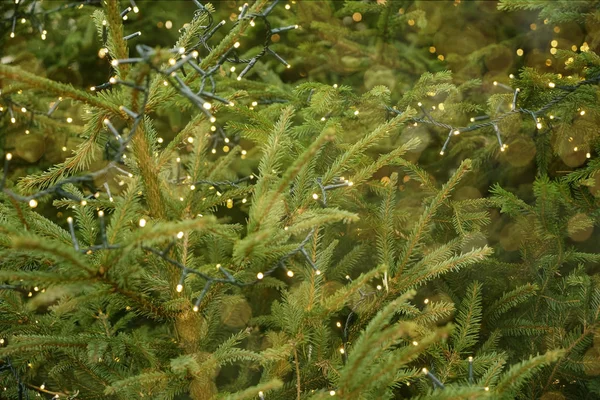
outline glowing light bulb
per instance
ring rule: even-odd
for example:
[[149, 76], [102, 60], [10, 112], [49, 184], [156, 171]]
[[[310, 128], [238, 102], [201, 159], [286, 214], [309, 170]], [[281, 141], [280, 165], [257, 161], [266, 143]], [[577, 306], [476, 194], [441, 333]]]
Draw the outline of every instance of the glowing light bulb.
[[355, 112], [354, 110], [354, 115], [358, 115], [359, 113], [359, 112], [357, 109]]
[[344, 354], [345, 352], [344, 348], [340, 348], [339, 350], [341, 354]]
[[293, 271], [289, 270], [287, 272], [287, 276], [289, 277], [293, 277], [294, 275]]
[[589, 158], [587, 159], [591, 158], [591, 155], [588, 151], [588, 153], [586, 153], [586, 158]]
[[194, 140], [193, 137], [188, 137], [187, 140], [190, 144], [193, 143]]
[[37, 207], [38, 203], [35, 199], [31, 199], [29, 202], [29, 206], [32, 208], [33, 208]]
[[429, 299], [425, 298], [427, 299], [424, 299], [424, 304], [428, 304], [429, 303]]
[[459, 135], [460, 134], [460, 130], [456, 130], [452, 133], [455, 135]]
[[337, 321], [339, 322], [336, 322], [336, 326], [339, 328], [343, 327], [342, 326], [341, 322]]
[[258, 102], [256, 101], [254, 101], [251, 103], [253, 107], [256, 107], [258, 104]]
[[142, 227], [142, 228], [146, 226], [147, 222], [144, 218], [141, 218], [139, 221], [139, 226]]
[[208, 102], [205, 102], [203, 105], [204, 108], [207, 109], [207, 110], [212, 108], [212, 104]]
[[547, 85], [551, 88], [554, 88], [556, 86], [555, 83], [551, 82]]
[[581, 111], [580, 112], [581, 117], [582, 116], [585, 115], [586, 112], [583, 110]]
[[179, 239], [183, 238], [184, 234], [184, 233], [185, 232], [181, 231], [177, 233], [177, 238]]
[[418, 346], [419, 343], [417, 341], [413, 341], [412, 343], [414, 346]]
[[240, 43], [239, 42], [235, 42], [233, 46], [235, 48], [239, 48], [240, 47]]
[[316, 275], [321, 275], [322, 272], [321, 271], [317, 269], [316, 272], [315, 270]]
[[74, 120], [70, 117], [69, 117], [66, 119], [67, 123], [72, 123], [73, 121]]
[[257, 273], [257, 279], [262, 280], [264, 278], [264, 274], [262, 272], [258, 272], [260, 273]]
[[6, 159], [6, 160], [10, 161], [12, 159], [12, 155], [11, 153], [7, 153], [5, 157]]
[[335, 390], [332, 390], [329, 392], [330, 396], [335, 396], [336, 393]]
[[312, 196], [313, 199], [316, 200], [319, 198], [319, 195], [315, 193], [313, 193]]
[[538, 122], [536, 125], [537, 129], [542, 129], [542, 124]]
[[111, 61], [111, 65], [114, 66], [118, 66], [119, 62], [117, 59], [115, 59]]
[[176, 291], [178, 292], [182, 292], [183, 288], [183, 285], [182, 284], [178, 284], [176, 287]]
[[194, 305], [196, 306], [193, 306], [192, 310], [195, 312], [198, 312], [199, 310], [198, 306]]
[[496, 82], [495, 80], [493, 83], [494, 86], [497, 86], [498, 84], [497, 80]]

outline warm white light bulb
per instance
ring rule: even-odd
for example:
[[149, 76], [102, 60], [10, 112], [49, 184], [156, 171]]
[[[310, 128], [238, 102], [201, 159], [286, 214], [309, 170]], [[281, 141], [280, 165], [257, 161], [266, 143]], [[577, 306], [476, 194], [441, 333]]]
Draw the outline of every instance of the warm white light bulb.
[[32, 208], [33, 208], [37, 207], [38, 203], [35, 199], [31, 199], [29, 202], [29, 206]]
[[257, 273], [257, 279], [262, 280], [264, 278], [264, 274], [262, 272], [258, 272], [260, 273]]
[[176, 287], [176, 291], [178, 292], [182, 292], [183, 288], [183, 285], [182, 284], [178, 284]]
[[287, 272], [287, 276], [289, 277], [293, 277], [294, 275], [293, 271], [289, 270]]
[[139, 226], [141, 227], [145, 227], [147, 222], [144, 218], [141, 218], [139, 221]]
[[177, 238], [179, 239], [183, 238], [184, 234], [181, 230], [180, 232], [177, 233]]

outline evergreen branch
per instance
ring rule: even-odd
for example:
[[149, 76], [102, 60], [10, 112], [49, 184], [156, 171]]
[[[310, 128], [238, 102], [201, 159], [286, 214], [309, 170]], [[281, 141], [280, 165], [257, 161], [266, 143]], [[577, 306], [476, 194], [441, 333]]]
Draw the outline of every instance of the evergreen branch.
[[456, 318], [456, 322], [457, 326], [452, 333], [453, 347], [453, 352], [460, 353], [467, 349], [472, 347], [477, 341], [480, 330], [482, 309], [481, 304], [481, 284], [475, 281], [468, 288], [465, 296], [458, 310], [458, 314]]
[[494, 392], [499, 394], [504, 398], [512, 398], [521, 385], [530, 378], [541, 368], [546, 365], [554, 362], [565, 354], [565, 350], [551, 350], [542, 355], [537, 356], [521, 362], [511, 367], [502, 377], [494, 388]]
[[390, 272], [394, 280], [399, 279], [417, 248], [423, 237], [431, 228], [431, 221], [438, 209], [450, 195], [450, 193], [464, 176], [471, 168], [471, 160], [464, 160], [455, 173], [436, 195], [419, 219], [412, 230], [407, 241], [400, 252], [400, 258], [398, 262], [390, 268]]
[[52, 335], [54, 336], [30, 335], [20, 335], [14, 337], [10, 344], [5, 347], [0, 348], [0, 357], [5, 357], [18, 354], [46, 351], [50, 348], [86, 348], [91, 337], [69, 337]]
[[279, 389], [283, 387], [283, 382], [278, 379], [272, 379], [272, 380], [258, 384], [258, 385], [248, 388], [234, 394], [225, 395], [218, 397], [227, 400], [241, 400], [252, 399], [256, 398], [256, 396], [268, 391], [275, 390]]
[[26, 236], [13, 236], [11, 246], [13, 249], [33, 251], [39, 251], [51, 255], [56, 258], [65, 261], [78, 268], [79, 270], [84, 271], [91, 275], [97, 273], [94, 269], [89, 267], [85, 261], [70, 248], [65, 245], [50, 241], [30, 235]]
[[367, 283], [382, 272], [384, 271], [385, 267], [384, 265], [380, 265], [366, 273], [362, 274], [348, 285], [346, 285], [338, 290], [332, 295], [326, 298], [322, 303], [323, 312], [330, 314], [341, 309], [353, 296], [366, 286]]
[[[371, 147], [378, 141], [389, 135], [391, 131], [395, 129], [400, 125], [407, 121], [411, 111], [407, 111], [406, 115], [398, 116], [380, 125], [369, 134], [355, 143], [347, 150], [336, 158], [336, 159], [323, 175], [322, 182], [327, 183], [334, 179], [335, 177], [343, 174], [345, 170], [349, 169], [358, 156], [362, 154]], [[405, 144], [406, 148], [407, 149], [415, 143]]]
[[489, 247], [485, 246], [450, 258], [436, 265], [427, 266], [419, 270], [412, 268], [404, 275], [402, 280], [396, 279], [396, 291], [401, 291], [416, 287], [438, 276], [451, 271], [459, 269], [465, 266], [480, 262], [493, 253], [493, 249]]
[[503, 314], [527, 300], [536, 293], [539, 289], [538, 285], [529, 283], [518, 287], [511, 291], [505, 293], [498, 299], [488, 307], [486, 308], [485, 319], [491, 323], [493, 323]]
[[[106, 15], [109, 33], [108, 38], [108, 48], [113, 58], [120, 59], [126, 59], [129, 55], [129, 51], [127, 46], [127, 42], [124, 38], [123, 31], [123, 21], [121, 12], [118, 8], [119, 4], [119, 0], [107, 0], [103, 2], [106, 11]], [[123, 80], [125, 80], [130, 69], [130, 64], [121, 64], [116, 68], [118, 76]]]
[[17, 67], [13, 67], [8, 65], [0, 64], [0, 77], [4, 78], [25, 84], [32, 88], [41, 89], [48, 93], [58, 96], [73, 99], [98, 108], [102, 110], [108, 111], [115, 115], [122, 115], [118, 107], [97, 97], [91, 95], [83, 91], [73, 88], [72, 86], [47, 79], [23, 70]]

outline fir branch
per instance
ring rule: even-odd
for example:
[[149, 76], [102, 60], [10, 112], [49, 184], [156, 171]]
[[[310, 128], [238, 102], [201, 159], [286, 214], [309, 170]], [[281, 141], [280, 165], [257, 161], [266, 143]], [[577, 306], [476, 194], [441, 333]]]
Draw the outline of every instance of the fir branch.
[[108, 111], [114, 115], [120, 115], [121, 113], [118, 107], [97, 97], [91, 95], [83, 91], [73, 88], [72, 86], [47, 79], [23, 70], [17, 67], [13, 67], [8, 65], [0, 64], [0, 77], [1, 77], [28, 85], [31, 88], [43, 90], [44, 92], [52, 94], [58, 97], [60, 96], [73, 99], [84, 103], [102, 110]]
[[438, 209], [446, 200], [454, 188], [471, 168], [471, 160], [464, 160], [455, 173], [436, 195], [419, 219], [412, 230], [405, 244], [400, 252], [400, 257], [398, 262], [390, 268], [390, 272], [394, 280], [397, 280], [402, 274], [412, 257], [414, 252], [418, 247], [424, 236], [431, 228], [431, 221]]

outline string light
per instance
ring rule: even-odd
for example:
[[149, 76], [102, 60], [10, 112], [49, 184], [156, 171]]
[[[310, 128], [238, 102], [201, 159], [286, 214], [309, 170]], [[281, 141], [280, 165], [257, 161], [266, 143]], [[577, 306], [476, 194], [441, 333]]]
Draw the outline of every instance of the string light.
[[29, 202], [29, 206], [32, 208], [36, 208], [38, 204], [38, 203], [35, 199], [31, 199]]
[[258, 274], [256, 275], [258, 280], [262, 280], [264, 278], [264, 274], [262, 272], [258, 272], [260, 273], [256, 273]]
[[139, 226], [143, 228], [144, 227], [145, 227], [147, 223], [146, 219], [142, 218], [139, 221]]

